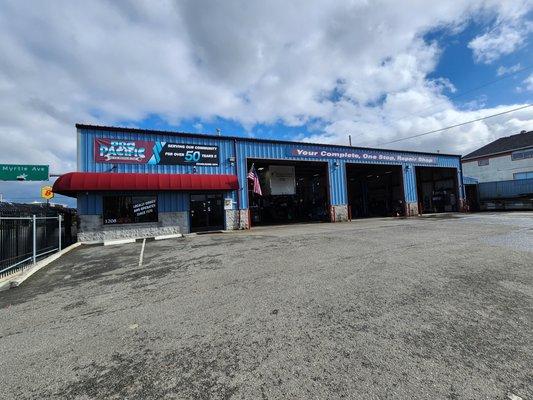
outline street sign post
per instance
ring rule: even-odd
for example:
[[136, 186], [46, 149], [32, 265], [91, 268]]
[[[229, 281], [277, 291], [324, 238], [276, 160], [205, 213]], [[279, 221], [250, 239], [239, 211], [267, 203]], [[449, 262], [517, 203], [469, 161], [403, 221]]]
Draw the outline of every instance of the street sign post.
[[4, 164], [0, 164], [0, 181], [49, 181], [49, 165], [26, 165]]
[[44, 199], [49, 200], [53, 198], [54, 196], [53, 190], [52, 186], [43, 186], [41, 189], [41, 197]]

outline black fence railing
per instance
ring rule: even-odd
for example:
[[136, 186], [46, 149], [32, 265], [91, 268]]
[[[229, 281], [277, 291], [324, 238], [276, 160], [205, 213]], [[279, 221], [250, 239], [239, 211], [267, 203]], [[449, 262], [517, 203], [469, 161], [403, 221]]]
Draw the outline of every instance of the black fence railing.
[[75, 216], [71, 214], [59, 214], [55, 216], [0, 216], [0, 278], [10, 275], [26, 268], [48, 255], [61, 250], [77, 241]]

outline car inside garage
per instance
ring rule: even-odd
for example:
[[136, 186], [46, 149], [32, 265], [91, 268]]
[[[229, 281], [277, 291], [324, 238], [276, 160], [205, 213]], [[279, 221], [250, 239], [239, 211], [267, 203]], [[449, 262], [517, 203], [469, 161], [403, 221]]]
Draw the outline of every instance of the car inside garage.
[[352, 218], [400, 216], [405, 212], [403, 188], [402, 171], [401, 166], [391, 165], [365, 164], [347, 164], [346, 169], [347, 174], [349, 210]]
[[300, 222], [322, 222], [329, 221], [329, 209], [328, 186], [327, 163], [323, 162], [259, 160], [249, 160], [247, 162], [248, 172], [253, 167], [258, 175], [262, 194], [255, 193], [253, 181], [248, 178], [248, 196], [250, 207], [251, 226], [295, 223]]

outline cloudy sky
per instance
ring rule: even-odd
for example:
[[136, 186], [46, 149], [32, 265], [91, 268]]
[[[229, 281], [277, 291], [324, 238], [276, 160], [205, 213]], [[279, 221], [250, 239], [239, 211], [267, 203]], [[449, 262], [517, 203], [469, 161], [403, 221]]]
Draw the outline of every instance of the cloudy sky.
[[[533, 108], [415, 139], [386, 144], [397, 139], [471, 120], [531, 103], [533, 96], [533, 0], [372, 1], [368, 0], [217, 1], [189, 0], [135, 1], [52, 1], [2, 0], [0, 8], [0, 163], [50, 163], [52, 173], [75, 171], [75, 122], [212, 133], [220, 127], [222, 134], [346, 144], [351, 133], [354, 145], [459, 153], [464, 154], [499, 137], [533, 129]], [[28, 201], [38, 197], [38, 183], [0, 183], [0, 194], [13, 201]]]

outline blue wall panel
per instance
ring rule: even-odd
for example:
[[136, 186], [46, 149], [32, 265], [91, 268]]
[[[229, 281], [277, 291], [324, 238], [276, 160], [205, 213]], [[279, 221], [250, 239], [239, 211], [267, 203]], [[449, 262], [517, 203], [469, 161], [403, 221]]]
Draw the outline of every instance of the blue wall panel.
[[[358, 149], [339, 146], [324, 146], [301, 143], [289, 143], [265, 141], [254, 141], [224, 137], [204, 137], [200, 135], [188, 136], [188, 135], [123, 131], [109, 131], [97, 129], [80, 129], [80, 170], [90, 172], [108, 172], [113, 164], [94, 162], [94, 138], [111, 138], [133, 140], [163, 141], [177, 143], [187, 143], [219, 146], [219, 166], [198, 166], [195, 171], [193, 166], [183, 165], [175, 165], [117, 164], [117, 172], [200, 174], [237, 174], [240, 186], [238, 199], [236, 192], [224, 193], [225, 197], [231, 197], [234, 202], [239, 202], [239, 208], [243, 209], [248, 208], [247, 189], [247, 159], [309, 161], [326, 163], [328, 167], [329, 189], [330, 201], [332, 205], [347, 204], [346, 163], [402, 165], [406, 202], [417, 202], [415, 169], [416, 165], [454, 168], [458, 168], [458, 181], [461, 185], [460, 157], [434, 154], [430, 157], [436, 157], [437, 163], [433, 165], [384, 160], [362, 159], [334, 159], [315, 156], [300, 157], [292, 154], [294, 149], [315, 150], [325, 150], [331, 152], [341, 152]], [[184, 193], [171, 192], [158, 195], [161, 212], [180, 211], [187, 211], [189, 207], [189, 196]], [[94, 194], [84, 197], [80, 195], [79, 202], [80, 214], [84, 211], [98, 214], [101, 210], [101, 198]], [[370, 155], [391, 154], [413, 155], [414, 153], [367, 149], [363, 149]], [[229, 157], [236, 157], [237, 162], [234, 166], [229, 162]], [[460, 197], [464, 198], [464, 189], [460, 187]]]
[[[238, 141], [237, 149], [241, 187], [240, 191], [242, 208], [248, 208], [246, 175], [247, 159], [262, 159], [327, 162], [330, 190], [329, 192], [331, 205], [347, 204], [346, 163], [371, 164], [380, 164], [409, 166], [407, 178], [404, 171], [404, 179], [408, 179], [404, 186], [407, 201], [416, 203], [416, 178], [414, 174], [414, 167], [418, 165], [425, 166], [460, 168], [460, 158], [456, 156], [438, 155], [431, 155], [437, 159], [437, 164], [411, 163], [403, 163], [394, 161], [374, 160], [370, 159], [360, 160], [331, 159], [320, 157], [307, 157], [293, 156], [292, 152], [295, 148], [308, 150], [323, 149], [333, 152], [343, 152], [348, 148], [334, 146], [322, 147], [315, 145], [309, 145], [304, 143], [292, 144], [270, 142]], [[388, 152], [380, 150], [367, 150], [370, 155], [378, 155]], [[406, 152], [400, 152], [406, 155], [413, 154]]]
[[481, 200], [502, 199], [526, 197], [531, 197], [533, 194], [533, 179], [519, 179], [513, 180], [491, 182], [478, 183], [479, 195]]
[[[98, 163], [94, 161], [94, 138], [108, 138], [130, 140], [161, 141], [176, 143], [187, 143], [205, 145], [215, 145], [219, 146], [219, 166], [196, 166], [196, 173], [201, 174], [235, 174], [235, 167], [230, 164], [228, 158], [233, 155], [233, 141], [231, 140], [204, 138], [200, 135], [196, 137], [191, 137], [171, 135], [161, 135], [125, 132], [121, 132], [93, 130], [82, 130], [82, 145], [83, 147], [81, 165], [82, 171], [89, 172], [108, 172], [114, 163]], [[118, 169], [114, 172], [131, 173], [172, 173], [187, 174], [194, 173], [193, 166], [185, 165], [157, 165], [116, 163]]]
[[409, 165], [402, 165], [403, 178], [404, 190], [405, 201], [408, 203], [417, 203], [417, 193], [416, 174], [414, 166]]
[[189, 210], [189, 193], [183, 192], [158, 192], [158, 212], [183, 212]]
[[81, 215], [98, 215], [102, 214], [102, 194], [98, 192], [91, 192], [87, 193], [79, 193], [77, 197], [77, 203], [78, 213]]

